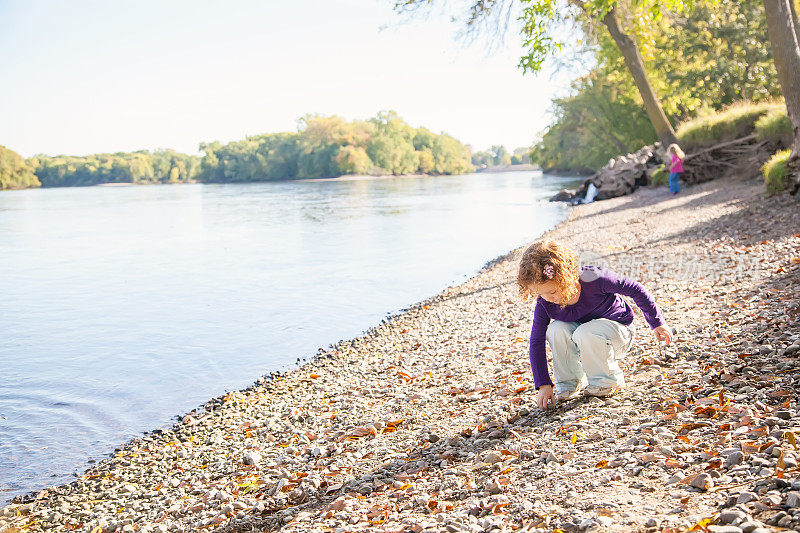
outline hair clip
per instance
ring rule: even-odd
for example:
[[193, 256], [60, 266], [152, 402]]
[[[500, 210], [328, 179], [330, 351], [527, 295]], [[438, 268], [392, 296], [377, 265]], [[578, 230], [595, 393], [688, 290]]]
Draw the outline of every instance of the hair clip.
[[552, 279], [554, 275], [554, 268], [552, 265], [548, 264], [544, 266], [542, 270], [544, 275], [547, 279]]

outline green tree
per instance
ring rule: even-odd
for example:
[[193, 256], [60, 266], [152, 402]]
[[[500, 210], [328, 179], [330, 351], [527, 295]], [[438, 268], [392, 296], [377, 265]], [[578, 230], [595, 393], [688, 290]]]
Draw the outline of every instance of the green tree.
[[491, 147], [490, 152], [493, 156], [492, 164], [494, 166], [511, 165], [511, 156], [508, 152], [505, 146], [499, 145], [495, 145]]
[[18, 189], [34, 187], [38, 187], [41, 185], [38, 179], [34, 174], [32, 166], [23, 158], [20, 155], [4, 146], [0, 145], [0, 190], [9, 189]]
[[531, 163], [531, 155], [532, 147], [519, 147], [513, 150], [511, 157], [511, 164], [514, 165], [527, 164]]
[[485, 168], [493, 165], [493, 154], [488, 151], [480, 151], [472, 154], [471, 157], [471, 163], [476, 167], [481, 168]]
[[307, 115], [300, 119], [300, 126], [298, 136], [298, 146], [302, 155], [298, 161], [298, 176], [303, 178], [324, 177], [340, 175], [337, 159], [338, 154], [342, 146], [348, 144], [349, 131], [353, 127], [338, 116], [327, 117], [316, 115]]
[[363, 147], [349, 145], [341, 147], [336, 157], [336, 161], [338, 166], [338, 174], [365, 174], [371, 170], [372, 162]]
[[[637, 35], [643, 30], [652, 37], [640, 40], [649, 76], [662, 98], [664, 108], [671, 120], [682, 121], [706, 110], [718, 110], [744, 98], [759, 101], [779, 96], [779, 85], [768, 42], [762, 0], [732, 0], [712, 1], [698, 0], [693, 11], [686, 14], [672, 13], [654, 20], [645, 13], [632, 19], [631, 26]], [[591, 72], [573, 82], [571, 95], [553, 100], [554, 123], [546, 131], [534, 151], [534, 159], [546, 169], [571, 170], [587, 170], [599, 168], [612, 157], [632, 151], [657, 139], [632, 80], [627, 75], [618, 49], [608, 35], [599, 34], [592, 50], [596, 65]]]
[[367, 144], [367, 153], [378, 168], [395, 175], [413, 173], [419, 168], [419, 159], [413, 143], [416, 131], [402, 120], [395, 111], [383, 111], [370, 121], [374, 126], [374, 133]]
[[431, 148], [424, 148], [421, 150], [417, 151], [419, 162], [419, 172], [425, 174], [431, 173], [435, 170], [436, 166], [436, 162]]
[[454, 138], [446, 134], [441, 134], [436, 137], [433, 148], [431, 150], [434, 161], [434, 172], [438, 174], [459, 174], [471, 172], [475, 170], [474, 166], [471, 164], [469, 150], [462, 144]]

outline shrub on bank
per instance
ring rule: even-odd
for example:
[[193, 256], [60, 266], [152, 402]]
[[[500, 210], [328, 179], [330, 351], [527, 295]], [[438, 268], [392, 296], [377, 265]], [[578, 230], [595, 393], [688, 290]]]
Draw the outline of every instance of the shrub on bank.
[[662, 186], [668, 184], [669, 173], [667, 171], [665, 167], [661, 167], [653, 172], [651, 179], [651, 186]]
[[677, 134], [679, 140], [683, 147], [696, 147], [708, 146], [749, 135], [755, 131], [755, 122], [766, 114], [778, 112], [783, 105], [773, 102], [762, 102], [758, 103], [742, 102], [732, 105], [718, 112], [703, 115], [683, 123], [678, 127]]
[[762, 171], [765, 181], [767, 195], [770, 196], [785, 191], [788, 185], [788, 176], [786, 166], [787, 160], [792, 150], [782, 150], [775, 153], [762, 167]]
[[780, 106], [770, 110], [756, 121], [755, 128], [759, 140], [770, 140], [780, 142], [782, 146], [787, 147], [791, 145], [793, 132], [791, 123], [785, 106]]

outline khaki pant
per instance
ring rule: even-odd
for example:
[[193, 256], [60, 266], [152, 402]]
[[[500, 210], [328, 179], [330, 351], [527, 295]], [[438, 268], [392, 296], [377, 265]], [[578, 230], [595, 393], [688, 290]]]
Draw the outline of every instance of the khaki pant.
[[616, 386], [622, 387], [624, 383], [624, 375], [617, 361], [631, 348], [635, 334], [633, 324], [627, 326], [609, 319], [601, 318], [581, 324], [574, 322], [552, 321], [548, 327], [546, 337], [552, 353], [556, 392], [574, 390], [581, 384], [601, 387]]

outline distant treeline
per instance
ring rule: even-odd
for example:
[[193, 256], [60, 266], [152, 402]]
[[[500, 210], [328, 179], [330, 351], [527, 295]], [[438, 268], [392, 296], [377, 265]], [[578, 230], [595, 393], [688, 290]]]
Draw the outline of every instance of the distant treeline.
[[501, 145], [493, 145], [489, 150], [477, 152], [472, 155], [472, 164], [477, 168], [484, 168], [498, 166], [503, 166], [525, 164], [531, 164], [531, 147], [523, 147], [517, 148], [510, 154], [505, 147]]
[[435, 134], [425, 128], [412, 128], [391, 111], [380, 113], [370, 120], [349, 122], [339, 117], [307, 116], [301, 119], [299, 132], [259, 135], [223, 145], [217, 142], [200, 145], [205, 154], [202, 160], [199, 178], [204, 181], [223, 182], [272, 180], [290, 178], [306, 178], [329, 177], [347, 174], [459, 174], [473, 171], [468, 148], [447, 134]]
[[74, 186], [83, 186], [107, 183], [179, 183], [189, 181], [195, 176], [200, 164], [200, 157], [175, 152], [171, 150], [158, 150], [153, 152], [139, 151], [130, 153], [96, 154], [85, 156], [56, 156], [52, 157], [39, 155], [27, 160], [43, 187]]
[[171, 150], [146, 151], [82, 156], [52, 156], [38, 155], [26, 160], [4, 147], [0, 147], [0, 189], [35, 187], [78, 186], [108, 183], [177, 183], [190, 181], [213, 182], [242, 182], [341, 176], [347, 174], [398, 175], [416, 173], [441, 175], [466, 173], [474, 171], [469, 148], [447, 134], [436, 134], [425, 128], [413, 128], [390, 110], [365, 121], [348, 121], [336, 116], [329, 117], [310, 115], [302, 118], [297, 132], [264, 134], [225, 144], [217, 142], [201, 144], [202, 157], [178, 153]]

